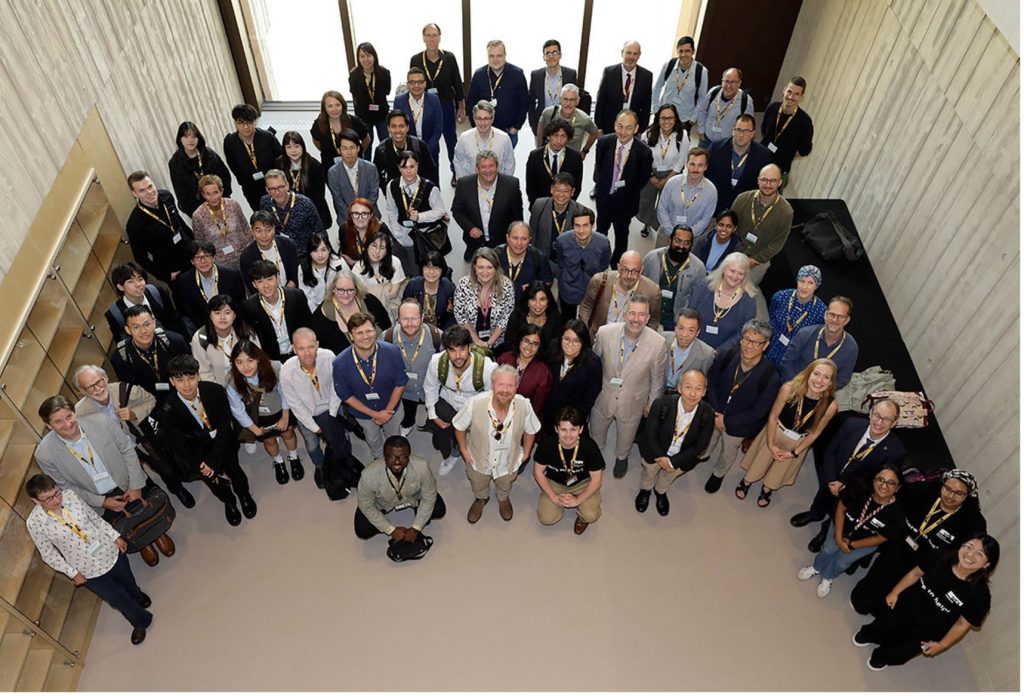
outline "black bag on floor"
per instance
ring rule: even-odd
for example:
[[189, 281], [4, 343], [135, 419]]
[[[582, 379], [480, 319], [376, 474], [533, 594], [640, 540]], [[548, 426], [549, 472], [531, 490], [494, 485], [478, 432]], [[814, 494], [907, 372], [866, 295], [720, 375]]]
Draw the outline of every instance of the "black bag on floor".
[[154, 483], [143, 489], [143, 497], [126, 505], [123, 512], [110, 523], [126, 541], [128, 545], [127, 553], [134, 553], [154, 542], [161, 536], [168, 532], [176, 516], [176, 512], [166, 492]]
[[832, 211], [826, 211], [815, 215], [804, 223], [792, 227], [791, 232], [799, 232], [806, 243], [823, 259], [827, 261], [837, 260], [844, 257], [849, 261], [856, 261], [864, 255], [864, 249], [859, 239], [842, 225]]
[[427, 553], [432, 546], [433, 541], [431, 537], [425, 535], [421, 533], [417, 535], [415, 541], [410, 542], [405, 540], [397, 541], [390, 539], [388, 543], [387, 555], [393, 562], [401, 562], [420, 559]]
[[364, 466], [362, 462], [350, 454], [338, 457], [328, 443], [324, 450], [324, 462], [322, 473], [325, 493], [333, 502], [348, 497], [348, 489], [355, 489], [358, 485], [359, 479]]

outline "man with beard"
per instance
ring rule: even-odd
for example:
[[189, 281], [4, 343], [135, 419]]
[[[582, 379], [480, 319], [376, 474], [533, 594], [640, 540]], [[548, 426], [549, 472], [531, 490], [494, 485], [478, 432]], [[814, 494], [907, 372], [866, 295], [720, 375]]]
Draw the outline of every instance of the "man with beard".
[[658, 285], [650, 279], [642, 275], [642, 260], [638, 252], [631, 250], [622, 255], [616, 271], [605, 271], [592, 277], [588, 285], [586, 294], [579, 306], [578, 318], [587, 324], [593, 340], [599, 328], [607, 324], [624, 321], [629, 300], [635, 293], [644, 296], [650, 308], [649, 326], [656, 330], [661, 312], [662, 300]]
[[686, 303], [695, 282], [706, 277], [706, 272], [703, 262], [697, 257], [691, 254], [694, 236], [692, 229], [684, 224], [679, 224], [674, 227], [670, 236], [668, 246], [654, 249], [647, 253], [643, 259], [643, 276], [659, 284], [661, 309], [658, 319], [663, 329], [671, 331], [674, 327], [675, 319]]
[[414, 152], [418, 158], [421, 175], [436, 184], [438, 183], [438, 163], [430, 154], [427, 144], [420, 139], [409, 135], [409, 116], [403, 111], [395, 109], [388, 114], [387, 125], [389, 136], [378, 144], [374, 151], [373, 162], [378, 171], [380, 188], [384, 190], [391, 181], [400, 177], [400, 168], [401, 152], [406, 151]]
[[659, 230], [658, 245], [663, 244], [664, 240], [677, 225], [687, 225], [692, 231], [695, 238], [705, 234], [717, 209], [719, 199], [716, 185], [703, 175], [708, 166], [708, 153], [700, 148], [691, 148], [687, 154], [686, 173], [672, 176], [665, 184], [660, 195], [657, 207]]
[[722, 209], [732, 205], [738, 195], [758, 188], [758, 175], [762, 168], [772, 162], [771, 152], [764, 145], [754, 142], [755, 122], [754, 117], [743, 113], [737, 119], [732, 131], [731, 137], [713, 143], [710, 148], [707, 161], [707, 177], [715, 186], [719, 194], [718, 201]]

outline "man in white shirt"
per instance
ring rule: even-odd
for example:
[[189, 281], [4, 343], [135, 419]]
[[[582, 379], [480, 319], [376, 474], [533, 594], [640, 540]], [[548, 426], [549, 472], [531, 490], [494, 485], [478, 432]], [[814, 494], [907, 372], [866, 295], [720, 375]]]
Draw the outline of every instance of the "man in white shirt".
[[480, 100], [473, 108], [473, 118], [475, 126], [462, 133], [456, 145], [454, 165], [456, 178], [472, 175], [476, 169], [476, 154], [484, 149], [494, 153], [499, 165], [499, 172], [511, 176], [515, 175], [515, 165], [514, 150], [509, 136], [499, 129], [493, 127], [494, 107], [489, 101]]

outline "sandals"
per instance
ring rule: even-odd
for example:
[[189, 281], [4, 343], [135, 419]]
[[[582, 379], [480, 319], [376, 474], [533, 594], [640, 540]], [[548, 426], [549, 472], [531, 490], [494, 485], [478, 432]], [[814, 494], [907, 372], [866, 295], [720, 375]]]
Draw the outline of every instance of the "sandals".
[[774, 491], [766, 488], [762, 485], [761, 491], [757, 499], [757, 503], [758, 507], [765, 508], [769, 506], [771, 502], [771, 497]]
[[746, 480], [741, 479], [734, 491], [736, 498], [743, 500], [747, 497], [747, 494], [752, 484], [745, 481]]

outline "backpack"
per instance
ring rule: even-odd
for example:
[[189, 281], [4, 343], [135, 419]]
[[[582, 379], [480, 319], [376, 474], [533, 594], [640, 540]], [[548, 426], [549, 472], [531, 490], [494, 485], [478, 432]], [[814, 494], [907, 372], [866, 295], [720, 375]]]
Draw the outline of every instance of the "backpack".
[[[154, 347], [158, 349], [161, 348], [165, 351], [170, 350], [170, 341], [163, 329], [158, 327], [154, 331]], [[116, 349], [117, 354], [126, 365], [131, 363], [128, 351], [128, 347], [131, 343], [131, 339], [127, 338], [118, 342]]]
[[397, 541], [393, 539], [389, 539], [387, 553], [388, 558], [395, 562], [401, 562], [420, 559], [429, 551], [433, 543], [433, 538], [421, 533], [417, 535], [415, 541], [410, 542], [405, 540]]
[[865, 251], [863, 245], [856, 235], [852, 233], [843, 226], [832, 211], [825, 211], [815, 215], [805, 222], [792, 227], [791, 232], [799, 232], [804, 240], [823, 260], [832, 261], [845, 257], [847, 261], [853, 262], [861, 258]]
[[[473, 363], [472, 375], [474, 390], [481, 393], [484, 389], [484, 384], [483, 373], [486, 357], [477, 346], [473, 345], [470, 350]], [[438, 377], [439, 381], [442, 386], [446, 384], [450, 365], [450, 360], [446, 351], [440, 354], [438, 365]]]
[[[745, 90], [741, 90], [741, 100], [739, 113], [742, 114], [746, 112], [749, 93]], [[721, 90], [721, 86], [719, 85], [710, 90], [707, 95], [709, 103], [715, 99]]]
[[[694, 106], [696, 107], [698, 103], [700, 94], [699, 86], [703, 73], [704, 66], [700, 63], [694, 60], [695, 83], [694, 96]], [[678, 63], [678, 58], [669, 61], [663, 75], [662, 80], [666, 81], [672, 72], [676, 67]], [[740, 105], [745, 109], [746, 103], [745, 101]], [[746, 92], [744, 92], [744, 100], [746, 97]]]
[[[154, 308], [154, 314], [158, 311], [162, 316], [164, 308], [161, 294], [157, 286], [151, 284], [147, 284], [144, 290], [144, 294]], [[125, 327], [125, 317], [118, 303], [121, 298], [110, 305], [109, 311], [112, 317], [119, 326]]]

